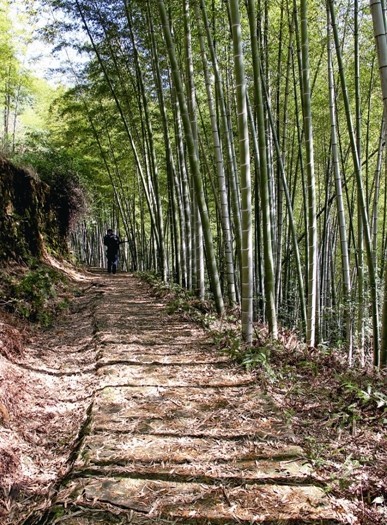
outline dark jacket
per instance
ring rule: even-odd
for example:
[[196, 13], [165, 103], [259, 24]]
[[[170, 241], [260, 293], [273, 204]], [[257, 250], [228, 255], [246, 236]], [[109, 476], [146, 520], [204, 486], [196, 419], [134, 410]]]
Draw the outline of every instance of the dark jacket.
[[120, 242], [118, 236], [114, 234], [110, 235], [106, 234], [103, 241], [105, 246], [107, 247], [107, 255], [108, 257], [112, 256], [112, 257], [117, 255], [118, 254]]

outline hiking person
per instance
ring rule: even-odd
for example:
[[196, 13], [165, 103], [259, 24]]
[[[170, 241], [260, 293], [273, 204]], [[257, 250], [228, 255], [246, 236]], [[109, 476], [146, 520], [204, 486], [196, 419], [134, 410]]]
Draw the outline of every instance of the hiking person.
[[107, 269], [108, 273], [116, 274], [118, 261], [119, 250], [119, 246], [121, 243], [118, 236], [114, 233], [112, 229], [108, 229], [106, 235], [104, 236], [103, 243], [107, 248], [106, 252], [107, 262], [108, 260]]

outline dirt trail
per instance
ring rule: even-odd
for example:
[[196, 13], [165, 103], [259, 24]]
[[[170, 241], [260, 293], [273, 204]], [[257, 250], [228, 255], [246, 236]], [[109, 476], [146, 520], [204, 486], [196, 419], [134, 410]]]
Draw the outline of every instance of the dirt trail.
[[[296, 443], [291, 426], [262, 392], [251, 375], [234, 366], [225, 356], [214, 349], [207, 333], [176, 315], [169, 315], [161, 302], [153, 298], [145, 286], [134, 276], [123, 274], [109, 276], [95, 275], [96, 283], [89, 319], [93, 327], [92, 344], [94, 363], [90, 362], [90, 343], [84, 347], [89, 356], [82, 364], [82, 352], [77, 352], [79, 373], [93, 374], [94, 379], [83, 424], [63, 482], [55, 488], [51, 507], [39, 520], [31, 519], [25, 523], [77, 525], [117, 523], [198, 523], [330, 524], [347, 522], [318, 484], [301, 448]], [[75, 328], [82, 319], [74, 316], [72, 322]]]

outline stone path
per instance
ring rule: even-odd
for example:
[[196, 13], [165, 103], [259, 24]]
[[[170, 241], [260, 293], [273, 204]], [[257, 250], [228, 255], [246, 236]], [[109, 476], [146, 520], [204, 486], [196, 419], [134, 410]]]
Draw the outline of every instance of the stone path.
[[97, 385], [70, 474], [57, 491], [54, 506], [43, 521], [48, 524], [87, 525], [104, 523], [135, 524], [172, 523], [202, 523], [327, 524], [342, 523], [322, 488], [318, 487], [302, 449], [294, 444], [291, 425], [286, 423], [276, 407], [262, 392], [252, 376], [233, 365], [226, 356], [214, 350], [208, 335], [196, 326], [166, 312], [165, 306], [150, 296], [135, 277], [121, 274], [102, 278], [105, 285], [94, 310]]

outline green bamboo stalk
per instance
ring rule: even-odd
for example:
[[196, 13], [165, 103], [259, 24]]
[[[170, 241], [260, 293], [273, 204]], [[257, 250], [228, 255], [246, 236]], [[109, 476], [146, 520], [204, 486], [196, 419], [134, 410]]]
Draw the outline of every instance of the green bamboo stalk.
[[[249, 345], [252, 340], [253, 300], [253, 274], [252, 241], [251, 198], [251, 180], [248, 123], [246, 92], [246, 82], [244, 68], [242, 41], [239, 6], [238, 0], [229, 0], [232, 30], [234, 57], [234, 67], [236, 83], [236, 90], [238, 117], [239, 152], [240, 160], [241, 198], [241, 217], [242, 233], [241, 256], [241, 305], [242, 327], [242, 338]], [[272, 324], [271, 329], [275, 329]]]
[[[381, 4], [380, 0], [370, 0], [370, 5], [373, 22], [374, 34], [376, 43], [381, 81], [383, 101], [385, 119], [387, 114], [387, 34], [382, 4]], [[381, 343], [380, 353], [374, 350], [374, 363], [376, 366], [387, 367], [387, 273], [385, 270], [384, 294], [382, 320]], [[386, 139], [387, 137], [387, 127], [385, 126]]]
[[[183, 5], [184, 38], [185, 58], [185, 72], [186, 98], [188, 111], [194, 143], [196, 150], [196, 156], [199, 157], [199, 143], [197, 117], [196, 90], [194, 79], [194, 72], [192, 50], [192, 41], [190, 15], [190, 10], [189, 8], [190, 0], [184, 0]], [[192, 248], [193, 260], [192, 269], [193, 273], [192, 278], [193, 286], [196, 293], [203, 300], [205, 293], [204, 262], [203, 243], [203, 228], [193, 183], [191, 185], [191, 201], [192, 239], [193, 243]]]
[[317, 297], [317, 260], [318, 252], [315, 185], [314, 160], [313, 132], [311, 107], [310, 84], [309, 79], [310, 75], [309, 58], [308, 28], [307, 21], [307, 0], [301, 0], [300, 6], [301, 24], [302, 83], [302, 98], [305, 139], [306, 167], [307, 179], [308, 209], [308, 278], [307, 330], [306, 339], [309, 347], [315, 346], [316, 340], [316, 319]]
[[216, 260], [215, 253], [208, 212], [204, 196], [203, 185], [201, 177], [199, 162], [187, 106], [186, 98], [184, 94], [181, 77], [176, 57], [175, 48], [172, 38], [164, 1], [158, 0], [158, 4], [164, 38], [166, 43], [171, 69], [182, 118], [184, 129], [184, 133], [189, 153], [189, 158], [193, 181], [203, 229], [207, 261], [207, 266], [212, 290], [217, 310], [219, 314], [223, 314], [224, 310], [224, 306]]
[[241, 236], [240, 197], [238, 189], [235, 156], [235, 151], [231, 126], [229, 125], [225, 98], [221, 73], [214, 45], [214, 39], [209, 24], [204, 0], [199, 0], [202, 17], [207, 39], [207, 43], [212, 64], [212, 68], [215, 79], [215, 89], [217, 96], [218, 103], [220, 107], [220, 119], [224, 134], [225, 148], [230, 172], [229, 181], [233, 214], [235, 242], [238, 258], [240, 258], [241, 248]]
[[341, 250], [341, 257], [343, 280], [344, 301], [345, 307], [344, 315], [345, 319], [349, 362], [351, 365], [352, 357], [352, 326], [350, 302], [351, 296], [351, 284], [350, 271], [349, 252], [347, 236], [347, 231], [344, 202], [342, 190], [342, 182], [340, 169], [336, 121], [336, 97], [332, 61], [331, 42], [329, 24], [329, 13], [327, 13], [328, 18], [328, 22], [327, 26], [328, 30], [327, 46], [328, 56], [328, 72], [331, 131], [332, 158], [333, 168], [335, 178], [336, 200], [340, 242]]
[[[347, 125], [349, 135], [352, 157], [355, 173], [358, 191], [359, 203], [363, 225], [364, 239], [367, 258], [367, 265], [369, 273], [369, 280], [372, 310], [373, 343], [374, 347], [374, 364], [377, 365], [380, 359], [379, 338], [379, 318], [375, 268], [373, 262], [372, 246], [370, 232], [367, 207], [361, 174], [361, 165], [354, 132], [353, 127], [349, 102], [349, 98], [345, 79], [343, 63], [338, 34], [334, 6], [334, 0], [329, 0], [329, 6], [338, 64], [341, 85], [344, 102]], [[382, 16], [380, 21], [383, 22]]]
[[[211, 85], [210, 73], [207, 64], [207, 57], [204, 44], [204, 39], [200, 24], [198, 24], [199, 40], [201, 51], [204, 76], [209, 110], [211, 123], [212, 135], [218, 181], [220, 201], [220, 213], [224, 243], [224, 249], [226, 265], [226, 273], [228, 292], [228, 297], [230, 305], [236, 304], [235, 279], [235, 273], [233, 257], [233, 245], [231, 231], [228, 197], [225, 176], [222, 147], [220, 139], [220, 136]], [[195, 3], [195, 12], [197, 20], [201, 20], [198, 5]]]
[[265, 122], [264, 103], [262, 92], [261, 65], [260, 53], [258, 46], [255, 4], [255, 0], [248, 0], [251, 45], [254, 75], [254, 92], [257, 117], [257, 128], [258, 134], [259, 156], [260, 175], [259, 177], [263, 234], [264, 263], [265, 275], [265, 293], [266, 309], [269, 328], [269, 331], [273, 338], [277, 338], [278, 334], [277, 317], [275, 295], [275, 280], [274, 265], [272, 245], [272, 226], [270, 209], [272, 205], [269, 192], [269, 168], [267, 160], [267, 152]]

